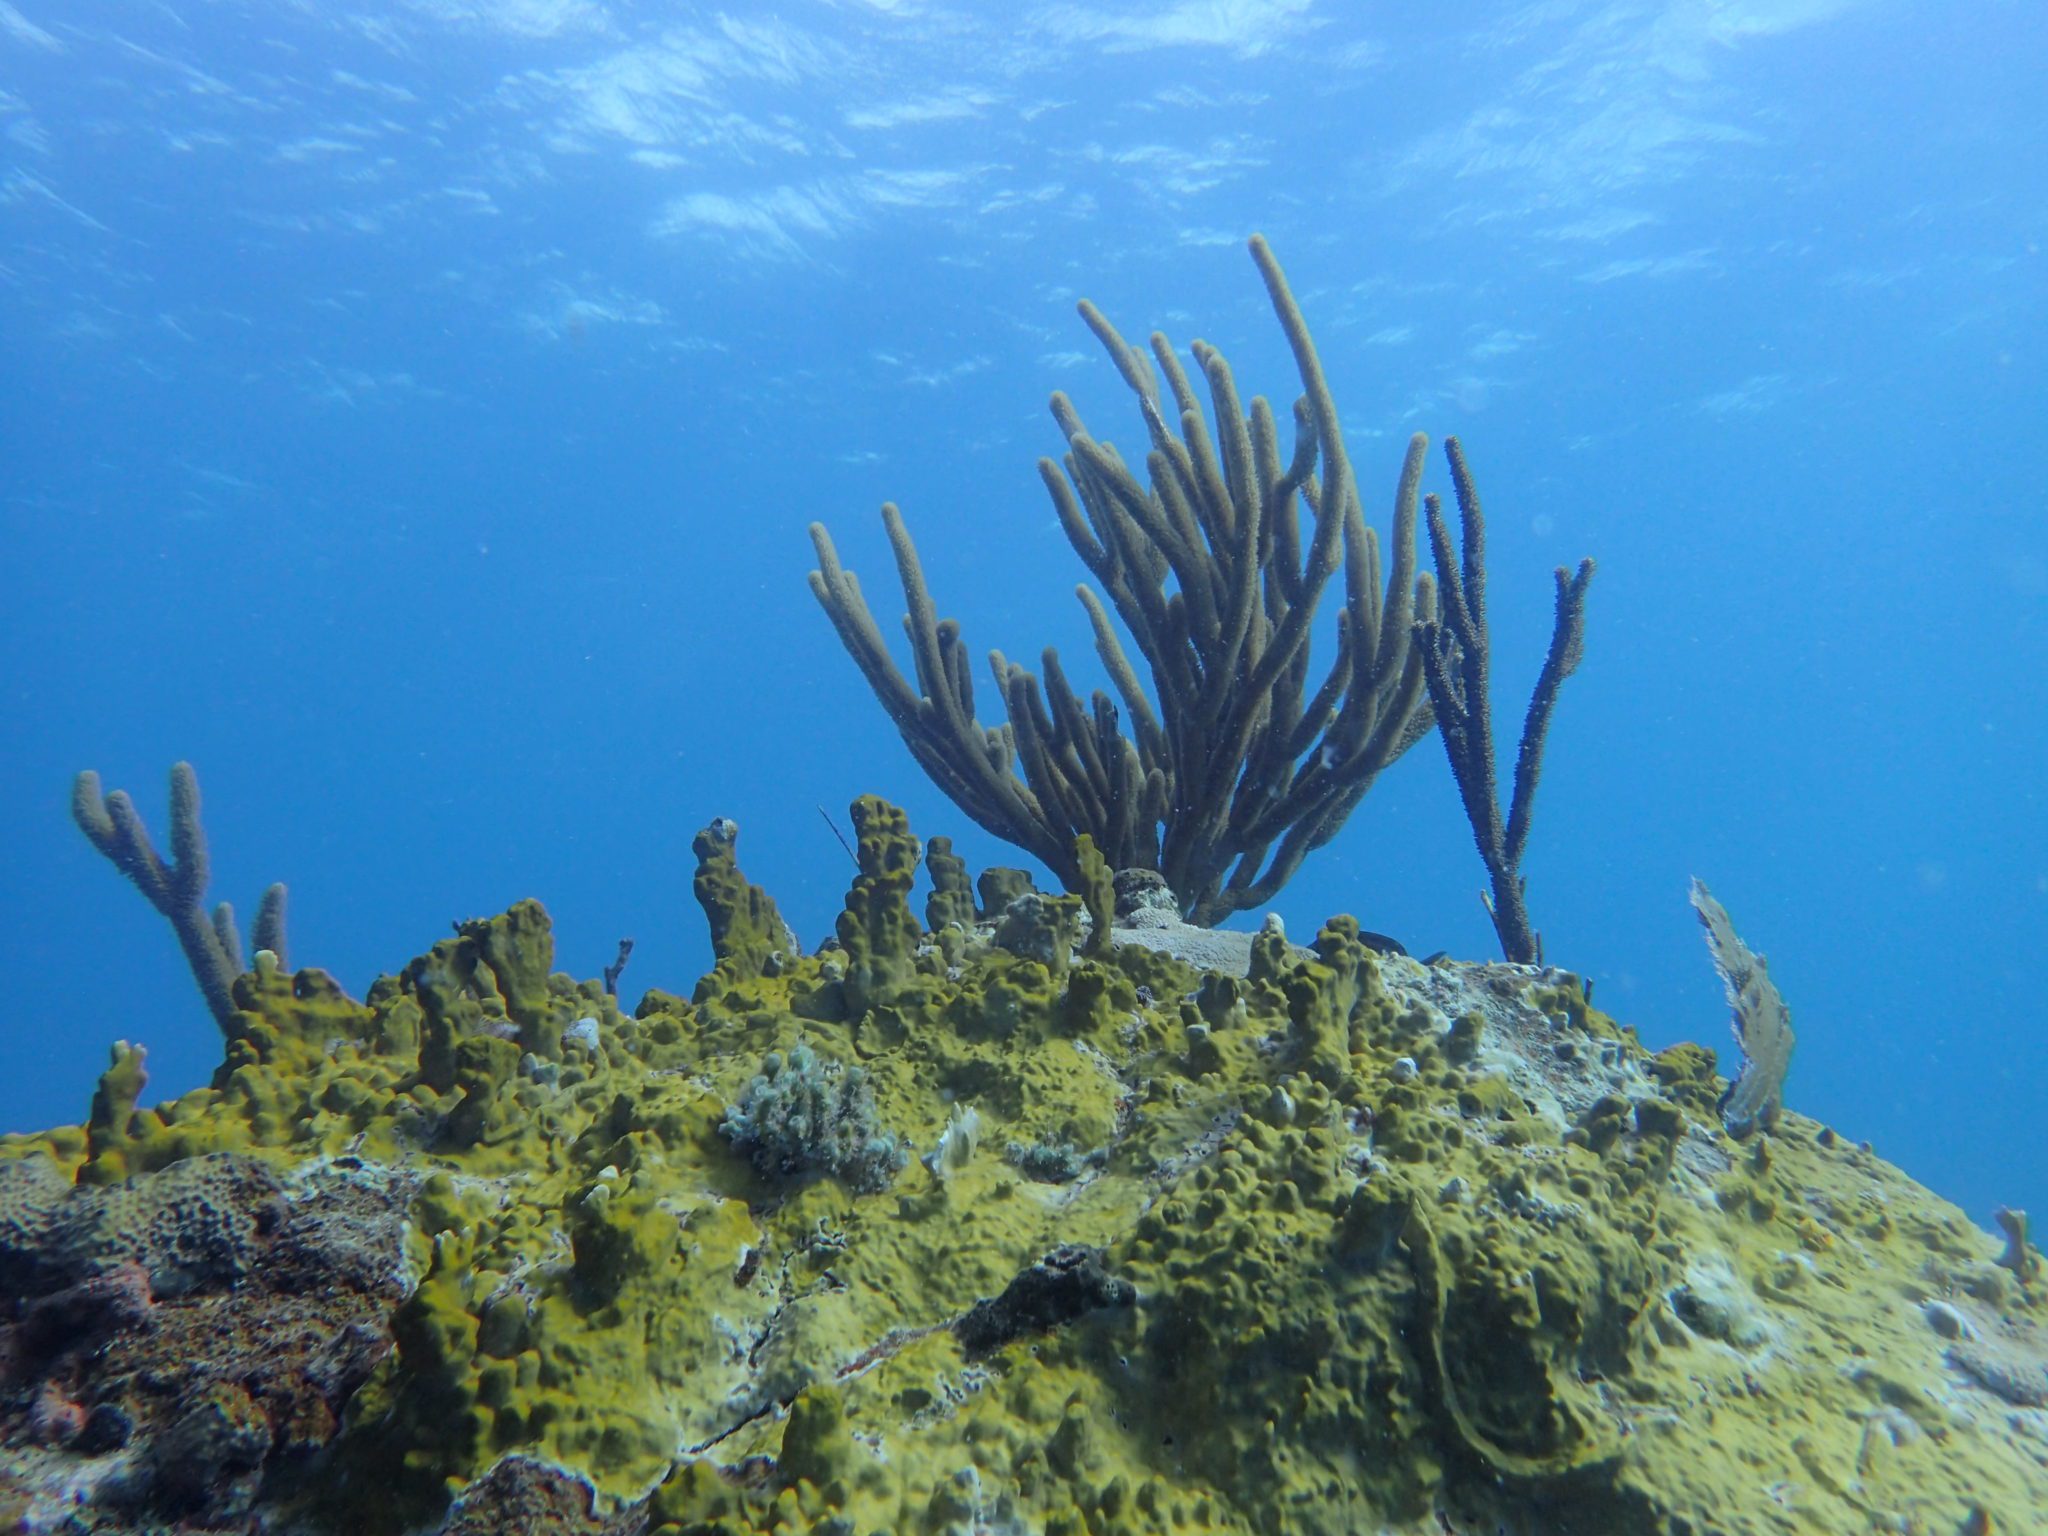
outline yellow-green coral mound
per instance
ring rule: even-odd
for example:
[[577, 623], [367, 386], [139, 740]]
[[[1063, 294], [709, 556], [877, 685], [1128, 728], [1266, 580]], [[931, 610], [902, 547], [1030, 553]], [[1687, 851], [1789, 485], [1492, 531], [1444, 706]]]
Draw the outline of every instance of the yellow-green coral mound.
[[[978, 914], [949, 851], [928, 933], [908, 905], [921, 850], [898, 810], [872, 799], [855, 806], [861, 870], [831, 945], [807, 956], [737, 865], [734, 828], [716, 823], [695, 844], [718, 963], [689, 996], [653, 991], [626, 1017], [600, 987], [554, 974], [546, 913], [532, 901], [461, 929], [354, 1003], [320, 973], [258, 968], [235, 983], [238, 1028], [211, 1087], [143, 1110], [140, 1052], [120, 1049], [84, 1126], [0, 1142], [1, 1499], [46, 1522], [67, 1499], [109, 1531], [162, 1523], [166, 1483], [121, 1481], [160, 1421], [134, 1404], [145, 1373], [105, 1380], [65, 1329], [162, 1328], [267, 1264], [261, 1201], [212, 1202], [256, 1234], [137, 1322], [135, 1279], [209, 1217], [187, 1170], [228, 1169], [294, 1223], [308, 1175], [378, 1188], [406, 1210], [402, 1285], [337, 1424], [287, 1443], [262, 1390], [233, 1379], [244, 1491], [275, 1529], [741, 1533], [1510, 1531], [1600, 1536], [2017, 1529], [2048, 1501], [2043, 1285], [1950, 1207], [1798, 1115], [1738, 1145], [1719, 1130], [1712, 1054], [1689, 1047], [1650, 1057], [1561, 971], [1379, 957], [1342, 918], [1299, 948], [1271, 921], [1231, 971], [1184, 964], [1170, 927], [1112, 927], [1108, 872], [1086, 848], [1087, 900], [1006, 888]], [[105, 1237], [114, 1208], [150, 1212], [149, 1241]], [[112, 1323], [92, 1287], [120, 1274], [130, 1304]], [[87, 1431], [119, 1411], [133, 1427], [121, 1445]]]

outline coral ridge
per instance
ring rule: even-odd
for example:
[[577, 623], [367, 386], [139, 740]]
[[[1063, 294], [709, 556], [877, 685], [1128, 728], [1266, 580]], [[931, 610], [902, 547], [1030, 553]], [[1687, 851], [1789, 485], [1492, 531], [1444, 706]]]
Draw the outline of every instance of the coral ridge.
[[[920, 845], [899, 810], [871, 797], [854, 806], [860, 868], [831, 941], [807, 954], [737, 864], [737, 828], [716, 822], [695, 843], [716, 965], [688, 996], [651, 989], [629, 1014], [603, 984], [555, 972], [548, 914], [534, 901], [460, 928], [354, 1000], [323, 973], [263, 961], [233, 979], [226, 1059], [210, 1085], [152, 1107], [139, 1049], [119, 1046], [83, 1123], [0, 1140], [0, 1529], [707, 1536], [1026, 1532], [1065, 1536], [1371, 1532], [1611, 1536], [2017, 1530], [2048, 1503], [2047, 1303], [2022, 1218], [2002, 1245], [1882, 1161], [1787, 1108], [1737, 1142], [1721, 1125], [1713, 1053], [1691, 1046], [1651, 1055], [1564, 970], [1378, 953], [1348, 917], [1297, 945], [1273, 919], [1230, 954], [1201, 946], [1127, 890], [1093, 846], [1075, 850], [1080, 894], [1051, 898], [999, 879], [979, 904], [951, 845]], [[934, 876], [924, 924], [909, 907], [920, 861]]]

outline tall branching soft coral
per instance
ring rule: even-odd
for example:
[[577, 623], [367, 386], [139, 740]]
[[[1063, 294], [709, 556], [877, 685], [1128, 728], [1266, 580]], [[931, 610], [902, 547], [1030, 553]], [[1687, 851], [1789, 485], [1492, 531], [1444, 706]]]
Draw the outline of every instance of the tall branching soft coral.
[[[98, 773], [85, 769], [74, 780], [72, 803], [73, 818], [94, 846], [120, 870], [171, 924], [210, 1012], [226, 1036], [235, 1036], [237, 1011], [232, 996], [233, 981], [245, 970], [243, 947], [231, 905], [221, 901], [208, 913], [204, 904], [210, 869], [197, 777], [190, 763], [180, 761], [170, 771], [171, 860], [159, 855], [130, 797], [122, 790], [103, 793]], [[265, 890], [251, 931], [254, 950], [274, 953], [281, 968], [287, 964], [285, 932], [286, 886], [278, 882]]]
[[[1152, 334], [1149, 359], [1085, 300], [1079, 311], [1137, 398], [1148, 436], [1143, 479], [1112, 445], [1091, 435], [1065, 394], [1050, 401], [1069, 451], [1038, 465], [1064, 532], [1099, 586], [1078, 588], [1114, 693], [1077, 694], [1051, 647], [1042, 652], [1043, 679], [995, 651], [988, 661], [1008, 723], [981, 724], [959, 623], [938, 617], [905, 521], [892, 503], [882, 510], [905, 598], [915, 681], [901, 673], [856, 581], [820, 524], [810, 528], [819, 562], [812, 589], [921, 767], [979, 825], [1031, 852], [1074, 887], [1076, 835], [1087, 833], [1112, 868], [1157, 870], [1191, 920], [1205, 925], [1268, 902], [1313, 850], [1330, 840], [1382, 771], [1427, 732], [1431, 719], [1411, 627], [1435, 616], [1432, 578], [1417, 571], [1414, 545], [1425, 438], [1411, 440], [1396, 491], [1389, 564], [1365, 518], [1336, 410], [1305, 320], [1266, 241], [1249, 245], [1293, 354], [1303, 393], [1293, 406], [1293, 447], [1283, 456], [1276, 414], [1263, 397], [1244, 405], [1223, 355], [1198, 339], [1191, 354], [1211, 412], [1165, 336]], [[1310, 628], [1325, 586], [1341, 576], [1343, 598], [1329, 670], [1311, 683]], [[1147, 661], [1149, 693], [1123, 645], [1119, 624]]]
[[1416, 624], [1417, 643], [1439, 732], [1489, 880], [1483, 900], [1505, 957], [1517, 963], [1541, 964], [1542, 938], [1530, 922], [1521, 862], [1530, 829], [1544, 746], [1561, 687], [1582, 660], [1586, 593], [1596, 565], [1584, 558], [1575, 570], [1555, 569], [1555, 612], [1551, 643], [1530, 699], [1518, 747], [1510, 802], [1504, 818], [1498, 794], [1490, 700], [1491, 636], [1486, 607], [1485, 522], [1480, 500], [1460, 443], [1454, 436], [1444, 443], [1460, 514], [1460, 548], [1456, 551], [1437, 496], [1426, 497], [1426, 521], [1442, 592], [1442, 619], [1420, 618]]

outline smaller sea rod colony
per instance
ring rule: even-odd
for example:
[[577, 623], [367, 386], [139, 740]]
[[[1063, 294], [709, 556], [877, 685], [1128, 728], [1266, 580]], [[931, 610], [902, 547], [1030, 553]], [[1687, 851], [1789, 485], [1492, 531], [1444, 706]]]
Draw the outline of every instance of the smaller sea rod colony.
[[[831, 940], [808, 954], [737, 862], [737, 828], [714, 820], [693, 844], [716, 963], [687, 996], [651, 988], [628, 1015], [616, 997], [630, 944], [596, 981], [556, 973], [548, 914], [533, 900], [467, 923], [354, 999], [323, 971], [288, 967], [283, 887], [266, 892], [247, 954], [226, 904], [211, 910], [196, 777], [173, 769], [168, 860], [126, 797], [81, 774], [72, 809], [84, 831], [171, 922], [226, 1045], [211, 1084], [147, 1109], [141, 1048], [117, 1043], [84, 1123], [0, 1139], [0, 1531], [879, 1536], [1394, 1533], [1673, 1536], [2030, 1531], [2048, 1504], [2048, 1277], [2021, 1212], [2001, 1212], [2002, 1244], [1880, 1159], [1780, 1104], [1793, 1034], [1776, 986], [1703, 885], [1692, 894], [1728, 992], [1745, 1065], [1732, 1085], [1696, 1044], [1651, 1053], [1541, 953], [1519, 873], [1548, 722], [1581, 650], [1590, 562], [1557, 575], [1557, 619], [1501, 810], [1491, 742], [1483, 519], [1462, 452], [1449, 443], [1458, 546], [1409, 444], [1384, 569], [1305, 323], [1266, 244], [1251, 246], [1301, 374], [1289, 451], [1263, 398], [1244, 408], [1222, 357], [1194, 344], [1209, 411], [1163, 336], [1147, 357], [1082, 305], [1144, 413], [1145, 478], [1053, 397], [1068, 453], [1039, 471], [1094, 584], [1081, 592], [1114, 693], [1081, 700], [1048, 650], [1042, 678], [993, 656], [1007, 724], [981, 726], [958, 624], [938, 619], [902, 518], [886, 507], [915, 667], [906, 678], [821, 527], [813, 589], [914, 756], [964, 813], [1054, 871], [1061, 895], [1008, 868], [980, 873], [876, 796], [853, 803], [858, 870]], [[1393, 760], [1433, 730], [1443, 740], [1485, 865], [1504, 962], [1419, 961], [1339, 916], [1300, 946], [1271, 915], [1255, 935], [1210, 926], [1268, 902]], [[1343, 594], [1330, 670], [1310, 677], [1309, 624], [1330, 582]], [[1416, 568], [1419, 516], [1437, 575]]]

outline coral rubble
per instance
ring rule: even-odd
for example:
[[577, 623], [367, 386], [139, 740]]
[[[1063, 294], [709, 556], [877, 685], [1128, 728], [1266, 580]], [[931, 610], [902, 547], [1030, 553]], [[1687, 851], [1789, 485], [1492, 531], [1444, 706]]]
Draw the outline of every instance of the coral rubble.
[[1377, 954], [1342, 917], [1300, 947], [1273, 921], [1236, 950], [1177, 942], [1157, 907], [1111, 905], [1128, 883], [1082, 849], [1085, 897], [986, 880], [978, 907], [958, 860], [934, 839], [929, 931], [907, 904], [921, 849], [893, 807], [857, 804], [861, 872], [831, 943], [807, 955], [736, 863], [736, 829], [718, 822], [695, 843], [718, 963], [689, 996], [651, 990], [629, 1016], [603, 984], [554, 974], [548, 917], [536, 902], [466, 925], [354, 1001], [318, 970], [289, 974], [269, 956], [234, 980], [226, 1059], [209, 1087], [144, 1109], [141, 1053], [120, 1047], [86, 1123], [0, 1140], [0, 1531], [557, 1532], [612, 1536], [1426, 1532], [1662, 1536], [2023, 1530], [2048, 1497], [2048, 1302], [2022, 1222], [2006, 1248], [1880, 1159], [1787, 1109], [1737, 1142], [1722, 1127], [1713, 1053], [1691, 1045], [1650, 1055], [1562, 970]]

